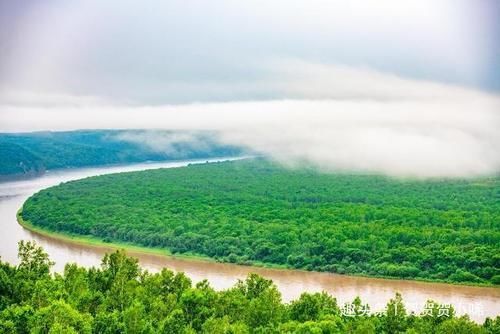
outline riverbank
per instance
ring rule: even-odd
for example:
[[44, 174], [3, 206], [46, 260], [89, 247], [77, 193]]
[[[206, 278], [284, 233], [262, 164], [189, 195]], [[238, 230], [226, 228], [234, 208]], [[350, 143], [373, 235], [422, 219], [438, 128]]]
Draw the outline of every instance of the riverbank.
[[0, 183], [4, 183], [18, 181], [27, 181], [43, 177], [52, 173], [77, 171], [84, 169], [97, 169], [102, 168], [106, 169], [126, 167], [133, 165], [153, 166], [161, 164], [182, 162], [193, 163], [215, 162], [220, 161], [234, 160], [245, 159], [255, 157], [252, 155], [234, 155], [236, 156], [214, 157], [183, 159], [150, 160], [140, 161], [133, 163], [121, 162], [117, 163], [97, 164], [92, 164], [81, 166], [72, 166], [49, 169], [44, 169], [36, 173], [16, 174], [0, 174]]
[[49, 231], [36, 226], [30, 222], [24, 220], [21, 215], [23, 209], [20, 209], [16, 215], [18, 223], [24, 228], [36, 234], [52, 239], [69, 243], [76, 245], [83, 245], [95, 248], [113, 251], [122, 249], [131, 254], [158, 255], [156, 256], [172, 257], [209, 262], [218, 262], [214, 259], [204, 256], [192, 254], [173, 254], [169, 251], [165, 249], [147, 247], [139, 246], [127, 243], [113, 242], [106, 242], [99, 238], [90, 236], [71, 235], [65, 233]]
[[[110, 242], [106, 242], [97, 237], [77, 235], [51, 231], [41, 228], [22, 218], [22, 208], [17, 213], [16, 217], [18, 222], [22, 227], [31, 232], [44, 237], [63, 242], [90, 247], [97, 249], [113, 251], [118, 250], [124, 250], [130, 255], [153, 255], [166, 258], [172, 258], [211, 263], [222, 263], [227, 265], [242, 266], [252, 268], [264, 268], [280, 270], [307, 272], [312, 272], [310, 271], [292, 268], [282, 265], [268, 263], [256, 262], [241, 264], [219, 261], [213, 258], [199, 254], [185, 253], [173, 253], [168, 250], [169, 249], [140, 246], [134, 244], [114, 241]], [[371, 276], [360, 276], [358, 277], [375, 278]], [[378, 277], [382, 279], [386, 278]]]
[[22, 218], [22, 207], [16, 214], [18, 223], [24, 228], [33, 233], [52, 239], [76, 245], [80, 245], [106, 251], [113, 251], [123, 249], [130, 255], [152, 255], [162, 257], [210, 263], [222, 263], [226, 265], [231, 265], [252, 268], [263, 268], [286, 271], [312, 273], [318, 273], [336, 275], [347, 277], [355, 277], [390, 281], [427, 283], [432, 284], [440, 284], [449, 286], [466, 287], [481, 287], [492, 288], [500, 290], [500, 286], [495, 285], [488, 283], [461, 283], [427, 279], [404, 279], [392, 277], [377, 276], [357, 274], [349, 275], [334, 273], [314, 271], [310, 271], [276, 264], [256, 262], [244, 264], [240, 264], [228, 262], [222, 262], [210, 257], [198, 254], [185, 253], [181, 254], [174, 254], [167, 249], [154, 248], [150, 247], [140, 246], [128, 243], [118, 242], [106, 242], [97, 237], [89, 236], [73, 235], [65, 233], [51, 231], [38, 227]]

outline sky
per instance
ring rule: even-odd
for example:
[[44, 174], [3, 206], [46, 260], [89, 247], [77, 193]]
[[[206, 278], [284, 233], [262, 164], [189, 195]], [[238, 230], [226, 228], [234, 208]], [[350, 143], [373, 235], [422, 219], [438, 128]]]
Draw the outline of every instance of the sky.
[[500, 2], [493, 0], [374, 0], [332, 1], [322, 0], [296, 1], [168, 1], [26, 0], [14, 1], [0, 0], [0, 131], [65, 130], [83, 128], [124, 128], [218, 130], [221, 140], [259, 150], [289, 164], [305, 161], [327, 170], [360, 170], [400, 176], [439, 177], [475, 176], [500, 172], [500, 96]]

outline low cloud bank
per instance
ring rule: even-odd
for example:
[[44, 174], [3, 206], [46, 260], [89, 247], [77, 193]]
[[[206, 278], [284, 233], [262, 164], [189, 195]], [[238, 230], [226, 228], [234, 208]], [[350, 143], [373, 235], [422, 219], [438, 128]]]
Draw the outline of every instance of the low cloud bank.
[[[351, 171], [372, 172], [401, 177], [468, 177], [500, 173], [500, 100], [498, 96], [461, 88], [432, 83], [406, 80], [379, 73], [341, 68], [329, 69], [314, 67], [306, 70], [293, 72], [294, 80], [284, 80], [277, 84], [285, 93], [292, 91], [298, 99], [155, 106], [144, 106], [128, 104], [119, 105], [95, 98], [54, 95], [49, 96], [5, 94], [0, 97], [0, 131], [70, 130], [75, 129], [154, 129], [185, 130], [189, 133], [198, 130], [213, 131], [221, 143], [243, 146], [290, 165], [304, 162], [328, 171]], [[157, 150], [168, 150], [172, 138], [165, 138], [158, 132], [151, 132], [124, 139], [142, 143]]]
[[220, 142], [216, 133], [201, 131], [176, 131], [154, 130], [133, 130], [121, 132], [112, 136], [112, 140], [124, 141], [141, 145], [155, 152], [164, 153], [172, 157], [181, 158], [188, 157], [188, 154], [196, 151], [201, 152], [211, 152]]

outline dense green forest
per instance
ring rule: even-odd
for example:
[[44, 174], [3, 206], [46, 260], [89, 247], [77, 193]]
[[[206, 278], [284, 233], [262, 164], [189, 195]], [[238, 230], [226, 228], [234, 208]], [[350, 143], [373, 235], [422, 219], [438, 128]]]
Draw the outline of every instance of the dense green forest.
[[471, 283], [500, 284], [500, 177], [466, 180], [403, 180], [371, 175], [345, 174], [325, 174], [306, 168], [291, 170], [261, 159], [249, 159], [239, 161], [194, 165], [188, 167], [99, 176], [67, 183], [41, 191], [26, 201], [22, 210], [23, 219], [43, 229], [73, 234], [97, 236], [108, 242], [119, 241], [150, 247], [164, 248], [176, 253], [196, 253], [232, 263], [265, 263], [303, 269], [352, 274]]
[[[242, 149], [232, 146], [219, 144], [213, 133], [205, 132], [192, 133], [167, 131], [119, 130], [81, 130], [66, 132], [42, 132], [7, 134], [0, 134], [0, 180], [29, 177], [39, 175], [48, 169], [70, 168], [125, 163], [132, 163], [148, 161], [162, 161], [178, 159], [190, 159], [241, 155]], [[168, 149], [159, 150], [143, 144], [140, 140], [150, 138], [160, 138]]]
[[0, 140], [0, 180], [5, 179], [9, 176], [22, 176], [27, 177], [36, 176], [44, 172], [45, 167], [40, 158], [21, 146], [14, 143], [5, 143]]
[[271, 281], [253, 274], [224, 291], [215, 291], [205, 280], [194, 285], [183, 273], [174, 273], [166, 268], [155, 274], [141, 270], [136, 259], [128, 257], [121, 250], [103, 257], [101, 268], [86, 269], [73, 264], [66, 264], [63, 274], [50, 274], [52, 263], [45, 252], [34, 243], [21, 241], [19, 245], [20, 262], [16, 267], [0, 261], [0, 332], [4, 334], [69, 334], [73, 333], [88, 334], [92, 333], [107, 334], [123, 333], [132, 334], [165, 333], [172, 334], [205, 333], [209, 334], [284, 333], [323, 334], [344, 333], [481, 334], [500, 333], [500, 318], [488, 319], [481, 325], [471, 322], [467, 316], [457, 317], [452, 306], [446, 306], [430, 301], [424, 306], [422, 314], [417, 315], [406, 311], [402, 298], [399, 294], [389, 301], [385, 310], [373, 313], [359, 298], [340, 306], [334, 298], [326, 293], [302, 294], [299, 299], [286, 304], [281, 301], [280, 293]]

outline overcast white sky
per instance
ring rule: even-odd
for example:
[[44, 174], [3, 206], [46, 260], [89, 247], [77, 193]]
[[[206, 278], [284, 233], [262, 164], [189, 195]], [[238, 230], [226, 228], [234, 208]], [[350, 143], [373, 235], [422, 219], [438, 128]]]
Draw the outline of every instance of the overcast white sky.
[[248, 146], [290, 163], [305, 160], [326, 169], [360, 170], [399, 175], [434, 176], [463, 176], [495, 173], [500, 170], [499, 110], [500, 72], [500, 5], [497, 1], [453, 0], [283, 1], [97, 1], [0, 1], [0, 131], [57, 130], [83, 128], [151, 128], [220, 130], [221, 140]]
[[339, 65], [376, 70], [408, 78], [423, 79], [491, 90], [500, 90], [500, 79], [498, 74], [500, 53], [499, 30], [500, 4], [493, 0], [362, 0], [340, 1], [331, 0], [213, 1], [194, 0], [146, 1], [119, 0], [101, 1], [100, 0], [1, 1], [0, 14], [1, 39], [0, 68], [0, 84], [9, 89], [57, 92], [62, 91], [77, 95], [95, 95], [140, 101], [144, 103], [174, 103], [200, 101], [255, 100], [302, 96], [281, 87], [270, 89], [268, 82], [299, 80], [293, 68], [275, 67], [281, 63], [299, 61], [305, 64]]

